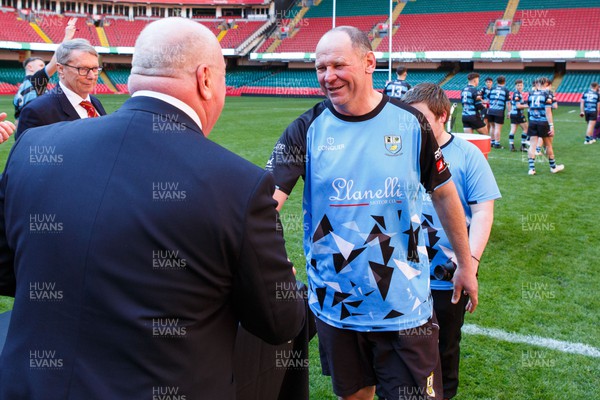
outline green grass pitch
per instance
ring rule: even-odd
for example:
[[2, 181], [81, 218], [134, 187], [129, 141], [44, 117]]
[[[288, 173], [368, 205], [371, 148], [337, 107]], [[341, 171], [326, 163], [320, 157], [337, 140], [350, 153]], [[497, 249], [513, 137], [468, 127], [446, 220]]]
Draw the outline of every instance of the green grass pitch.
[[[496, 202], [494, 225], [488, 247], [482, 258], [480, 273], [480, 306], [473, 315], [467, 315], [465, 323], [483, 328], [492, 328], [521, 335], [530, 335], [598, 347], [600, 332], [598, 325], [600, 318], [600, 232], [596, 230], [600, 221], [599, 190], [596, 162], [600, 161], [600, 144], [583, 146], [585, 124], [578, 115], [578, 107], [561, 106], [555, 113], [556, 138], [554, 143], [557, 163], [565, 164], [565, 170], [559, 174], [550, 174], [547, 161], [541, 158], [536, 166], [538, 176], [527, 176], [527, 159], [525, 154], [493, 149], [489, 156], [489, 161], [501, 190], [502, 198]], [[508, 342], [482, 335], [463, 334], [459, 393], [456, 400], [508, 399], [600, 399], [600, 358], [573, 354], [530, 344]], [[232, 97], [227, 99], [224, 111], [210, 138], [258, 165], [264, 166], [279, 135], [291, 121], [318, 101], [314, 99]], [[299, 279], [306, 280], [301, 243], [303, 229], [301, 207], [302, 181], [284, 207], [282, 216], [290, 258], [297, 267]], [[310, 369], [311, 400], [334, 399], [329, 379], [321, 375], [316, 338], [311, 344]], [[125, 100], [126, 96], [100, 96], [108, 112], [112, 112]], [[0, 146], [0, 162], [4, 165], [12, 141]], [[12, 110], [11, 99], [4, 95], [0, 100], [0, 110]], [[0, 297], [0, 312], [12, 308], [12, 299]], [[504, 125], [502, 143], [508, 149], [508, 125]], [[459, 115], [455, 131], [462, 131]]]

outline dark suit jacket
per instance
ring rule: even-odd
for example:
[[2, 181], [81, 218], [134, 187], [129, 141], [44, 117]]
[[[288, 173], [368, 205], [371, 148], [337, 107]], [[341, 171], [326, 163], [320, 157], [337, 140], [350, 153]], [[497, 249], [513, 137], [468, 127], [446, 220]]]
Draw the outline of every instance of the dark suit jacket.
[[[30, 128], [48, 125], [58, 122], [65, 121], [71, 121], [80, 119], [79, 115], [68, 99], [59, 85], [58, 85], [51, 90], [27, 104], [20, 113], [18, 126], [14, 136], [16, 141], [24, 131]], [[100, 101], [95, 96], [90, 96], [90, 100], [100, 115], [107, 115]]]
[[0, 400], [31, 399], [105, 399], [118, 400], [153, 399], [152, 395], [191, 400], [234, 399], [233, 351], [238, 324], [269, 343], [278, 344], [293, 338], [301, 330], [305, 315], [302, 294], [298, 292], [284, 248], [284, 239], [276, 228], [278, 219], [273, 198], [274, 184], [271, 175], [207, 139], [187, 115], [163, 101], [147, 97], [133, 97], [116, 112], [106, 117], [66, 122], [28, 130], [13, 147], [0, 183], [0, 294], [15, 296], [10, 328], [0, 362]]

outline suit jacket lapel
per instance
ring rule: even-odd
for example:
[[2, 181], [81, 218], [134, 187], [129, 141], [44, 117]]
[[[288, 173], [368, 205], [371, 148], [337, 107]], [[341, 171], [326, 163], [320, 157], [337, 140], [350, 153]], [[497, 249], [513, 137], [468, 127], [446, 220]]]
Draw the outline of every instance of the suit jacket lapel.
[[59, 102], [63, 111], [69, 118], [68, 120], [76, 120], [81, 118], [70, 102], [67, 97], [63, 90], [57, 84], [57, 88], [58, 98]]
[[90, 96], [91, 101], [100, 116], [106, 115], [106, 112], [101, 103], [96, 97], [92, 96]]

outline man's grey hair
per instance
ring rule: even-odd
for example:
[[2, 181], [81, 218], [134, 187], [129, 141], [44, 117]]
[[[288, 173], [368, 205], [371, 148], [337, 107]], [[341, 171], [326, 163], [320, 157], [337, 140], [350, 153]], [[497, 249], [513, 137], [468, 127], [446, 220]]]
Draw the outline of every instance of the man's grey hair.
[[57, 63], [62, 64], [69, 64], [71, 60], [73, 51], [78, 51], [85, 52], [98, 57], [98, 53], [88, 40], [78, 38], [80, 39], [74, 39], [64, 42], [57, 48], [56, 53], [56, 57]]
[[330, 30], [329, 32], [342, 32], [346, 33], [349, 37], [351, 41], [353, 48], [359, 51], [362, 56], [369, 52], [373, 50], [369, 39], [366, 33], [355, 27], [351, 26], [340, 26]]

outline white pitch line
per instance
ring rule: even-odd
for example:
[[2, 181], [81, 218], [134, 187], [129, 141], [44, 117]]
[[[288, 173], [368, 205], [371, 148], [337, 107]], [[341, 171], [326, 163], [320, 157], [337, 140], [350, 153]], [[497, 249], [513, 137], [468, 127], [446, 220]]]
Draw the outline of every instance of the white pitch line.
[[465, 324], [462, 328], [463, 333], [474, 335], [480, 335], [490, 337], [496, 339], [513, 343], [520, 343], [542, 347], [567, 353], [582, 355], [596, 358], [600, 358], [600, 349], [585, 344], [568, 342], [531, 335], [524, 335], [502, 331], [502, 330], [491, 328], [485, 328], [472, 324]]

